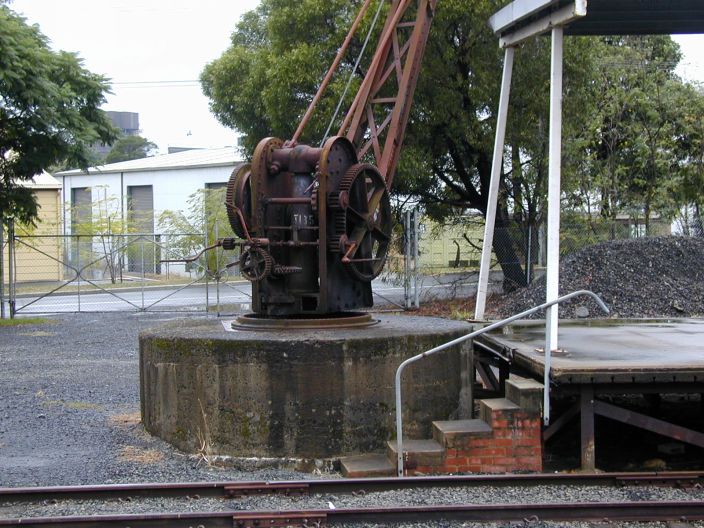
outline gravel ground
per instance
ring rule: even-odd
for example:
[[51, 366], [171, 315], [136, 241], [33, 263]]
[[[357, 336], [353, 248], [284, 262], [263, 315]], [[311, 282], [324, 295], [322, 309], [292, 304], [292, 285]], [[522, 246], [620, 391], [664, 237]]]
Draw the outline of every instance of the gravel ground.
[[[196, 458], [181, 453], [147, 434], [139, 423], [138, 358], [137, 332], [183, 315], [118, 313], [114, 314], [81, 314], [52, 317], [46, 324], [0, 327], [0, 487], [214, 480], [284, 480], [308, 478], [339, 478], [337, 474], [308, 474], [286, 469], [264, 468], [250, 470], [209, 466]], [[331, 502], [337, 508], [358, 506], [507, 502], [548, 502], [560, 500], [676, 500], [703, 499], [704, 491], [655, 488], [573, 487], [517, 489], [487, 487], [461, 490], [443, 489], [297, 498], [264, 496], [232, 500], [185, 500], [158, 499], [97, 503], [93, 501], [70, 501], [41, 505], [12, 504], [0, 506], [0, 517], [79, 514], [196, 511], [232, 509], [328, 508]], [[438, 522], [434, 526], [565, 526], [565, 523], [548, 523], [529, 520], [524, 523], [506, 525]], [[662, 522], [619, 526], [658, 527], [672, 526]], [[422, 526], [408, 522], [402, 526]], [[574, 523], [569, 526], [595, 526]]]
[[74, 485], [101, 483], [187, 481], [242, 479], [301, 479], [312, 475], [283, 470], [263, 470], [256, 475], [230, 468], [211, 467], [195, 458], [187, 456], [145, 432], [139, 422], [139, 398], [138, 331], [183, 315], [155, 314], [113, 313], [107, 314], [79, 314], [53, 317], [49, 324], [0, 327], [0, 482], [0, 486]]
[[[620, 318], [667, 317], [689, 317], [704, 316], [704, 239], [671, 236], [611, 241], [594, 245], [567, 256], [560, 262], [560, 294], [566, 294], [576, 290], [587, 289], [599, 295], [611, 309], [611, 317]], [[490, 317], [503, 318], [545, 302], [545, 276], [529, 287], [500, 298], [493, 299]], [[564, 318], [580, 317], [576, 310], [587, 308], [588, 312], [581, 315], [591, 317], [605, 317], [603, 313], [591, 299], [579, 298], [560, 305], [560, 316]], [[533, 316], [540, 319], [545, 314], [539, 313]]]

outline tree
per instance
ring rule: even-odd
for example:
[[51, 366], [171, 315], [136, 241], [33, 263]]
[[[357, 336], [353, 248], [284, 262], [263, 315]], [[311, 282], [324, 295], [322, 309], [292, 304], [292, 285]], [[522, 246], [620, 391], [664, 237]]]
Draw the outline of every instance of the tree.
[[37, 205], [31, 190], [19, 184], [23, 181], [27, 181], [52, 165], [67, 163], [84, 168], [89, 165], [91, 153], [90, 146], [96, 142], [111, 143], [116, 137], [117, 132], [104, 112], [99, 108], [109, 90], [107, 79], [83, 68], [81, 60], [74, 54], [50, 49], [46, 38], [36, 26], [30, 26], [5, 5], [0, 4], [0, 119], [0, 215], [5, 223], [11, 218], [22, 223], [33, 223], [37, 216]]
[[679, 47], [667, 36], [611, 37], [598, 43], [598, 55], [602, 59], [595, 65], [592, 77], [597, 81], [590, 85], [583, 110], [582, 128], [573, 132], [567, 144], [567, 179], [572, 178], [572, 205], [586, 205], [591, 218], [593, 212], [614, 226], [617, 215], [626, 212], [643, 221], [648, 235], [650, 230], [650, 221], [655, 212], [666, 218], [673, 218], [688, 194], [684, 189], [696, 166], [696, 145], [701, 146], [697, 130], [701, 115], [691, 111], [699, 97], [694, 90], [676, 77], [674, 70], [681, 57]]
[[[201, 251], [205, 242], [207, 246], [213, 245], [218, 239], [234, 236], [229, 223], [225, 209], [222, 205], [225, 200], [225, 187], [214, 189], [201, 189], [189, 196], [187, 211], [177, 211], [167, 210], [162, 212], [158, 219], [158, 224], [163, 234], [169, 237], [169, 248], [177, 254], [179, 258], [189, 257]], [[221, 281], [226, 275], [227, 271], [226, 264], [231, 255], [226, 254], [218, 248], [204, 253], [195, 263], [197, 271], [216, 281]], [[172, 254], [166, 258], [173, 258]]]
[[70, 217], [74, 220], [71, 225], [72, 236], [83, 237], [83, 245], [78, 237], [75, 241], [74, 253], [81, 252], [81, 258], [76, 260], [82, 263], [79, 269], [81, 273], [88, 267], [95, 267], [107, 272], [113, 285], [122, 280], [122, 275], [127, 251], [128, 239], [124, 235], [130, 231], [131, 226], [122, 217], [121, 205], [119, 197], [107, 194], [107, 186], [96, 187], [98, 199], [88, 204], [72, 205], [68, 203], [64, 205], [70, 210]]
[[[485, 216], [503, 55], [485, 20], [506, 2], [498, 0], [448, 0], [438, 4], [422, 66], [393, 192], [420, 201], [427, 213], [437, 220], [474, 210]], [[211, 109], [222, 123], [246, 133], [245, 148], [249, 154], [259, 139], [267, 136], [290, 137], [339, 45], [360, 2], [309, 0], [263, 0], [258, 8], [244, 16], [233, 32], [231, 46], [220, 58], [206, 66], [201, 76], [204, 93], [211, 99]], [[504, 271], [506, 288], [526, 283], [518, 255], [526, 245], [520, 237], [506, 236], [515, 227], [537, 226], [543, 219], [548, 174], [549, 72], [549, 38], [535, 38], [517, 51], [505, 153], [505, 169], [501, 179], [494, 248]], [[618, 57], [617, 46], [598, 38], [567, 38], [565, 45], [565, 141], [580, 140], [583, 151], [587, 142], [583, 134], [595, 131], [585, 119], [595, 107], [595, 94], [600, 88], [596, 74], [603, 49], [608, 45]], [[307, 128], [302, 142], [319, 142], [360, 49], [372, 16], [371, 9], [343, 64]], [[590, 165], [580, 165], [581, 176], [589, 177]], [[359, 84], [364, 68], [353, 78], [353, 87]], [[566, 184], [581, 180], [566, 178]]]
[[140, 136], [125, 136], [118, 139], [114, 144], [105, 159], [105, 164], [144, 158], [150, 156], [158, 148], [157, 145]]
[[679, 133], [676, 139], [676, 148], [679, 154], [680, 169], [675, 174], [671, 186], [676, 202], [680, 207], [676, 216], [680, 216], [683, 233], [704, 238], [704, 122], [701, 117], [704, 113], [704, 87], [687, 85], [677, 92], [681, 102], [679, 106], [683, 110], [680, 121]]

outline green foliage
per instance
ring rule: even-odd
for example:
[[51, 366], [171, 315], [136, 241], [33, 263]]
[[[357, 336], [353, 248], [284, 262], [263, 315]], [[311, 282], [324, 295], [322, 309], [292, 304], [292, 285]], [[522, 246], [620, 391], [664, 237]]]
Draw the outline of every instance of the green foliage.
[[[158, 224], [162, 233], [169, 236], [169, 247], [177, 255], [182, 258], [194, 255], [204, 248], [204, 243], [209, 246], [214, 244], [218, 239], [234, 236], [228, 221], [226, 211], [223, 205], [225, 198], [225, 188], [218, 189], [200, 189], [189, 197], [186, 211], [174, 211], [166, 210], [159, 216]], [[204, 253], [196, 263], [197, 271], [215, 280], [220, 280], [224, 277], [226, 270], [225, 266], [231, 254], [226, 255], [220, 248]]]
[[[687, 111], [687, 100], [694, 92], [673, 75], [681, 52], [669, 36], [648, 37], [572, 37], [565, 39], [563, 151], [563, 193], [566, 207], [580, 214], [596, 215], [612, 221], [623, 212], [642, 217], [672, 216], [685, 201], [701, 204], [702, 163], [695, 162], [702, 150], [701, 113]], [[444, 0], [438, 3], [417, 87], [393, 190], [399, 203], [419, 202], [431, 218], [441, 220], [473, 210], [486, 213], [503, 55], [486, 21], [495, 11], [506, 4], [505, 0]], [[205, 68], [201, 76], [203, 89], [218, 120], [246, 134], [245, 149], [249, 155], [263, 136], [291, 137], [362, 1], [263, 0], [258, 9], [247, 14], [236, 27], [228, 51]], [[516, 52], [499, 204], [496, 221], [497, 228], [540, 225], [544, 220], [548, 172], [550, 38], [538, 37], [522, 45]], [[306, 131], [301, 142], [319, 144], [375, 10], [373, 5]], [[493, 246], [501, 262], [517, 262], [520, 245], [502, 247]], [[503, 265], [504, 275], [517, 284], [521, 284], [522, 269]], [[347, 108], [366, 69], [363, 65], [342, 108]]]
[[19, 185], [51, 166], [63, 163], [86, 168], [90, 160], [90, 146], [96, 142], [111, 143], [116, 137], [116, 131], [100, 107], [109, 89], [106, 79], [83, 68], [81, 61], [75, 54], [50, 50], [46, 37], [34, 26], [30, 26], [5, 5], [0, 4], [0, 117], [0, 210], [5, 223], [11, 217], [22, 223], [30, 224], [37, 218], [37, 206], [31, 190]]
[[105, 158], [105, 164], [115, 163], [123, 161], [146, 158], [151, 155], [158, 148], [157, 145], [140, 136], [125, 136], [118, 139], [113, 145], [110, 151]]
[[620, 215], [626, 214], [643, 219], [649, 234], [651, 219], [657, 214], [664, 218], [671, 218], [692, 199], [691, 176], [697, 172], [697, 155], [704, 147], [700, 133], [701, 113], [697, 113], [704, 105], [702, 94], [692, 86], [682, 83], [675, 75], [674, 70], [681, 57], [678, 46], [667, 36], [611, 37], [598, 43], [598, 62], [593, 65], [593, 81], [586, 93], [585, 106], [580, 123], [582, 130], [573, 130], [566, 143], [566, 180], [572, 204], [612, 222]]

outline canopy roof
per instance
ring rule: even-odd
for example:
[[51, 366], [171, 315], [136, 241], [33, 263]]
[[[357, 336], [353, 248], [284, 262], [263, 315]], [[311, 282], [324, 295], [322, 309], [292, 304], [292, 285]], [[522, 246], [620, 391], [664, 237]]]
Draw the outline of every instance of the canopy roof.
[[549, 30], [552, 24], [564, 25], [566, 34], [575, 35], [681, 34], [704, 33], [704, 0], [514, 0], [492, 16], [489, 22], [493, 30], [502, 38], [511, 35], [523, 35], [536, 34]]
[[565, 33], [574, 35], [683, 34], [704, 33], [704, 1], [700, 0], [588, 0], [587, 15], [565, 27]]

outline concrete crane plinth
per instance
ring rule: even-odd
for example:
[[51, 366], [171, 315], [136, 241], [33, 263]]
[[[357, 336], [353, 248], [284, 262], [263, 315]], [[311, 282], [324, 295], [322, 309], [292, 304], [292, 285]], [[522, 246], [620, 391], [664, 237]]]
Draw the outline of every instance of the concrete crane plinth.
[[[355, 453], [382, 450], [394, 431], [394, 376], [396, 368], [404, 359], [472, 331], [468, 323], [425, 317], [373, 314], [379, 323], [365, 328], [249, 330], [231, 330], [231, 321], [183, 319], [140, 334], [140, 383], [142, 420], [148, 431], [187, 452], [198, 452], [206, 442], [211, 453], [239, 457], [290, 457], [302, 459], [328, 459]], [[429, 358], [406, 373], [403, 382], [405, 430], [409, 438], [429, 435], [432, 420], [445, 419], [471, 407], [471, 387], [462, 385], [471, 368], [471, 353], [468, 347]]]

